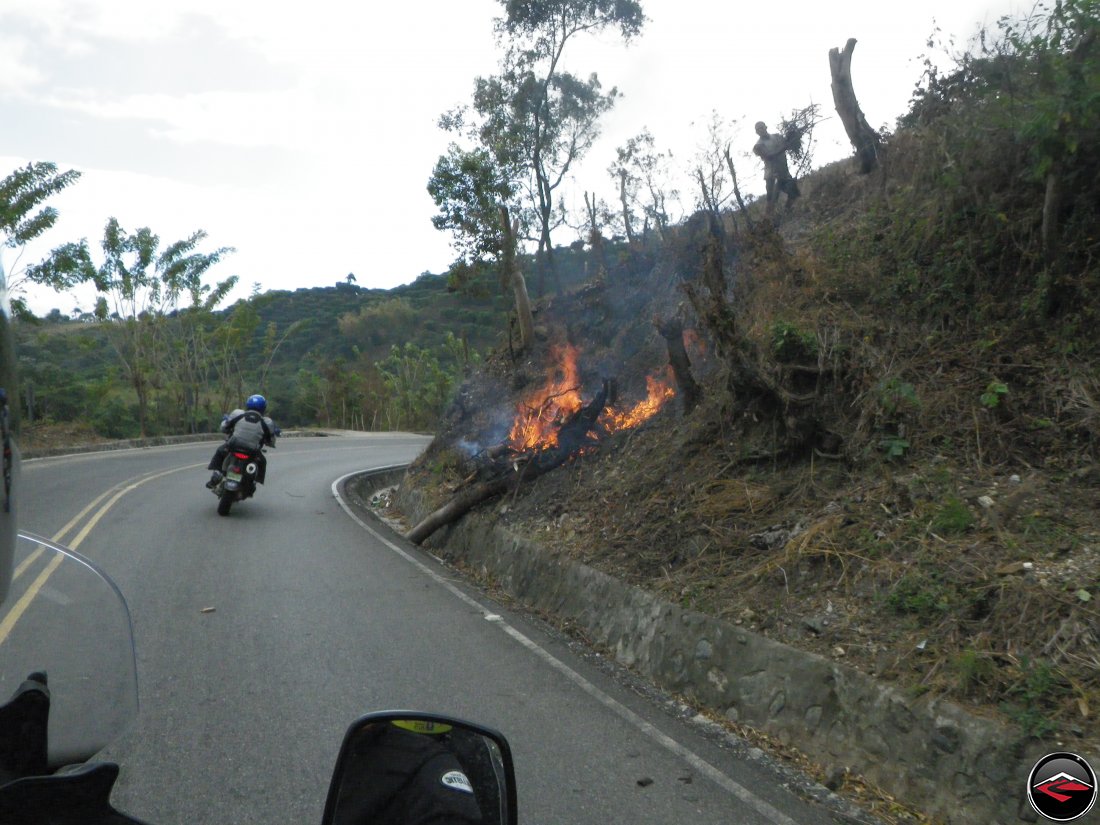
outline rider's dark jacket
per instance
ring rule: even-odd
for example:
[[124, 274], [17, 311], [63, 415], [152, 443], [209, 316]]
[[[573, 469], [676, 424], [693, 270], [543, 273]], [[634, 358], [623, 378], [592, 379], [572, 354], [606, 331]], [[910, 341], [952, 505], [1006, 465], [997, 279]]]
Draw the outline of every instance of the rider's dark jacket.
[[336, 822], [352, 825], [473, 825], [483, 822], [482, 814], [469, 781], [455, 754], [436, 738], [403, 730], [388, 724], [381, 724], [369, 734], [370, 742], [363, 749], [362, 758], [347, 771], [338, 796]]

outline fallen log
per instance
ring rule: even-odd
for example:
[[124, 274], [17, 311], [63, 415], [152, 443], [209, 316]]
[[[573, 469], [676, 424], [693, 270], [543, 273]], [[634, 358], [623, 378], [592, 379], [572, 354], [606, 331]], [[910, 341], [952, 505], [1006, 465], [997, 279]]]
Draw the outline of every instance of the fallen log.
[[425, 518], [405, 535], [408, 540], [418, 545], [440, 528], [460, 519], [468, 511], [481, 502], [497, 496], [509, 489], [512, 479], [507, 476], [501, 476], [495, 479], [468, 487], [453, 498], [449, 503], [435, 511]]
[[418, 545], [439, 529], [458, 520], [477, 505], [503, 494], [516, 490], [523, 481], [530, 481], [562, 465], [592, 442], [588, 435], [596, 428], [600, 416], [614, 393], [614, 382], [606, 378], [600, 391], [594, 399], [561, 425], [558, 434], [558, 443], [555, 447], [522, 456], [508, 462], [508, 467], [497, 477], [474, 485], [461, 491], [448, 503], [430, 514], [405, 534], [405, 538]]

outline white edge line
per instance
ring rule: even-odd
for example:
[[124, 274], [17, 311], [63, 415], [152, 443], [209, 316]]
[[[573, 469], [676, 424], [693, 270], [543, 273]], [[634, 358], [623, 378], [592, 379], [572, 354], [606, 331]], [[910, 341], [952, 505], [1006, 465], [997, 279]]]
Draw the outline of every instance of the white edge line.
[[[361, 519], [341, 497], [339, 487], [345, 480], [365, 471], [357, 471], [345, 475], [334, 481], [331, 488], [334, 498], [349, 517], [389, 549], [427, 575], [462, 601], [479, 610], [487, 620], [498, 626], [507, 634], [617, 715], [713, 781], [777, 825], [799, 825], [795, 821], [675, 740], [668, 736], [583, 677], [496, 614], [400, 547]], [[370, 472], [384, 472], [404, 465], [376, 468]]]

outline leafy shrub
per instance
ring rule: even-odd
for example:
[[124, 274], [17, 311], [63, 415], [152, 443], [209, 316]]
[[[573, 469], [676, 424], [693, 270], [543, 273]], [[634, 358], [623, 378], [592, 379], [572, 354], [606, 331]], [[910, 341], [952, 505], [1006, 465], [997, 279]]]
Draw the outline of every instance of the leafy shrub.
[[126, 404], [119, 396], [113, 396], [100, 405], [91, 417], [89, 422], [96, 432], [105, 438], [120, 439], [137, 438], [140, 434], [140, 429], [136, 404]]
[[1009, 390], [1006, 384], [996, 381], [991, 381], [987, 387], [985, 392], [979, 398], [980, 403], [985, 407], [989, 409], [994, 409], [1001, 406], [1003, 400], [1007, 397]]
[[803, 362], [816, 359], [818, 355], [818, 341], [816, 335], [812, 332], [802, 331], [795, 325], [785, 321], [777, 321], [772, 324], [771, 337], [771, 342], [773, 353], [778, 360], [786, 363]]
[[959, 689], [964, 695], [972, 693], [977, 689], [990, 683], [995, 673], [995, 666], [990, 658], [969, 647], [961, 653], [955, 661], [955, 669], [957, 673]]
[[931, 525], [933, 531], [939, 533], [962, 533], [969, 529], [975, 522], [975, 518], [965, 503], [955, 497], [949, 497], [934, 516]]
[[896, 614], [911, 615], [921, 619], [931, 619], [946, 612], [950, 605], [950, 593], [947, 587], [934, 576], [913, 572], [902, 576], [896, 583], [886, 598], [886, 604]]
[[1028, 736], [1039, 738], [1049, 735], [1055, 728], [1052, 718], [1056, 709], [1056, 703], [1066, 692], [1066, 687], [1058, 671], [1045, 661], [1035, 661], [1024, 657], [1020, 664], [1020, 679], [1006, 691], [1011, 699], [1002, 704], [1002, 710], [1023, 729]]
[[914, 385], [894, 377], [879, 382], [877, 396], [879, 405], [886, 414], [891, 415], [907, 409], [919, 409], [921, 404]]
[[880, 440], [880, 446], [888, 459], [899, 459], [903, 457], [910, 448], [910, 442], [906, 439], [896, 436], [890, 436]]

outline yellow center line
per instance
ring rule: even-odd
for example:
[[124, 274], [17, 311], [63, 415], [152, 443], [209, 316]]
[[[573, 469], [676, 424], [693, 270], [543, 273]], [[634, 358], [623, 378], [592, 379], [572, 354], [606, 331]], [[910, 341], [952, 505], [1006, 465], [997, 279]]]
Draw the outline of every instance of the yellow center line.
[[25, 571], [29, 567], [41, 556], [44, 551], [43, 545], [39, 545], [15, 570], [13, 576], [13, 581], [17, 580]]
[[[56, 534], [52, 541], [57, 541], [98, 504], [113, 491], [118, 490], [95, 514], [85, 525], [68, 546], [74, 551], [90, 533], [108, 511], [126, 494], [146, 483], [181, 471], [203, 466], [201, 463], [181, 467], [146, 476], [120, 489], [118, 485], [108, 490], [94, 500]], [[0, 645], [4, 642], [18, 621], [65, 558], [63, 554], [58, 553], [32, 583], [24, 594], [11, 608], [0, 623]], [[26, 560], [22, 563], [17, 571], [16, 576], [23, 572], [43, 551], [42, 545]]]
[[11, 608], [0, 624], [0, 643], [6, 640], [11, 631], [49, 578], [58, 567], [65, 557], [61, 554], [57, 554], [40, 574], [23, 595]]
[[112, 492], [119, 489], [125, 481], [106, 490], [87, 505], [51, 538], [54, 542], [60, 542], [65, 534], [71, 529], [89, 512], [107, 497]]
[[[84, 508], [52, 537], [52, 541], [59, 542], [65, 534], [89, 512], [113, 491], [118, 489], [119, 485], [115, 485], [96, 498]], [[44, 552], [44, 547], [40, 544], [27, 558], [23, 560], [15, 570], [13, 576], [13, 581], [17, 580]]]
[[[65, 534], [71, 529], [90, 511], [114, 491], [119, 490], [120, 484], [106, 490], [87, 505], [50, 539], [55, 542], [60, 542]], [[40, 544], [27, 558], [23, 560], [15, 570], [13, 576], [13, 581], [17, 580], [44, 552], [44, 547]]]

